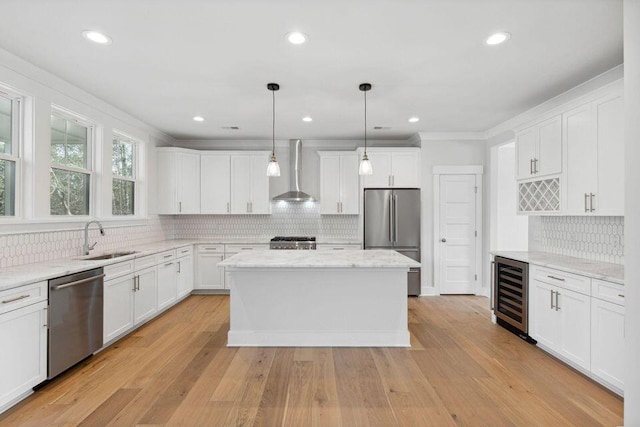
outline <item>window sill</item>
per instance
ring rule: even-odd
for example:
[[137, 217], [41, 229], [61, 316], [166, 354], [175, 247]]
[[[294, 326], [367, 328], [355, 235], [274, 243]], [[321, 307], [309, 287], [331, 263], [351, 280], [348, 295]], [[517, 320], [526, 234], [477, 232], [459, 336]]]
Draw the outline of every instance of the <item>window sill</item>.
[[79, 216], [75, 217], [32, 219], [28, 220], [16, 218], [0, 218], [0, 235], [34, 232], [61, 231], [82, 229], [87, 222], [95, 220], [101, 222], [104, 228], [129, 227], [146, 225], [149, 221], [156, 218], [151, 216], [143, 217], [142, 216], [121, 218], [115, 217], [109, 217], [99, 218], [88, 216]]

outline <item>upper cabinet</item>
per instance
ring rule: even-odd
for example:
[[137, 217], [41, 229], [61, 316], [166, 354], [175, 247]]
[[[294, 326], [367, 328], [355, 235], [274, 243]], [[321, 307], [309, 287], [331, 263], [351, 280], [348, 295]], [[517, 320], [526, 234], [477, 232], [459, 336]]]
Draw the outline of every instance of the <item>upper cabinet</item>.
[[624, 140], [623, 136], [624, 116], [622, 93], [617, 92], [578, 107], [564, 114], [565, 148], [567, 154], [566, 169], [566, 213], [574, 215], [624, 215]]
[[562, 173], [562, 122], [561, 115], [558, 115], [532, 126], [517, 132], [516, 136], [517, 176], [519, 180], [558, 174]]
[[230, 207], [231, 199], [231, 176], [230, 172], [231, 168], [230, 157], [229, 153], [202, 152], [201, 157], [200, 188], [201, 214], [229, 214], [231, 211]]
[[[367, 154], [371, 162], [373, 170], [373, 174], [368, 176], [363, 176], [362, 184], [364, 188], [420, 188], [420, 148], [380, 148], [376, 147], [367, 149]], [[364, 151], [360, 148], [358, 151], [360, 159]]]
[[198, 151], [175, 148], [158, 148], [157, 174], [158, 214], [200, 214], [200, 155]]
[[359, 163], [358, 154], [354, 152], [319, 152], [320, 158], [320, 204], [321, 214], [334, 214], [357, 215], [359, 212], [359, 178], [358, 171]]
[[230, 209], [232, 214], [270, 214], [269, 186], [269, 179], [266, 174], [266, 170], [270, 153], [266, 152], [237, 152], [230, 155], [231, 165], [230, 173], [231, 177], [231, 194]]

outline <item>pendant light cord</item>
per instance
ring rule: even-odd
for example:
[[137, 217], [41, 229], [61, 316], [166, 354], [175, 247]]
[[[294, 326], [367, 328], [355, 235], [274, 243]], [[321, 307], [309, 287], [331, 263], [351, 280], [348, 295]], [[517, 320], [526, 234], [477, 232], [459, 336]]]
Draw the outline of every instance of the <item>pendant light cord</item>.
[[275, 102], [275, 92], [276, 91], [272, 90], [272, 156], [276, 155], [275, 154]]
[[367, 92], [365, 89], [364, 94], [364, 143], [365, 141], [364, 149], [364, 153], [366, 156], [367, 140]]

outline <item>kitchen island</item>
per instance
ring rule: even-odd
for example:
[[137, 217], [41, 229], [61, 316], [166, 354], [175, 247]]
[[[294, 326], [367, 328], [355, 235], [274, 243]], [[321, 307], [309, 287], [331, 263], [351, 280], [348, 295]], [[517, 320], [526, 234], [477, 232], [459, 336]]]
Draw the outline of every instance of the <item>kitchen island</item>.
[[231, 294], [228, 346], [353, 346], [410, 347], [407, 307], [407, 273], [411, 267], [420, 267], [420, 263], [391, 250], [316, 251], [310, 250], [271, 250], [240, 253], [220, 263], [229, 274]]

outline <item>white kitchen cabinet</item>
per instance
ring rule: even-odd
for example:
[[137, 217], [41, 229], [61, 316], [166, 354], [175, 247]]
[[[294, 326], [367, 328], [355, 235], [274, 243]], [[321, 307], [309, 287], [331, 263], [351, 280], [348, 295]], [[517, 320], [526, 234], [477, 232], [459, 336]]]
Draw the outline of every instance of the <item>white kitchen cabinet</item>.
[[561, 115], [557, 115], [532, 126], [517, 132], [516, 137], [517, 179], [519, 180], [558, 174], [562, 173], [562, 119]]
[[200, 176], [200, 196], [201, 208], [200, 213], [205, 214], [229, 214], [231, 211], [231, 163], [229, 154], [222, 154], [206, 152], [202, 152], [200, 160], [201, 161]]
[[103, 343], [106, 344], [134, 327], [134, 293], [137, 279], [134, 274], [128, 274], [104, 282], [104, 294]]
[[625, 362], [624, 358], [625, 350], [625, 306], [616, 304], [596, 298], [591, 299], [591, 314], [592, 318], [591, 327], [591, 371], [606, 382], [622, 390], [624, 385], [623, 379], [625, 374]]
[[561, 337], [559, 344], [558, 350], [561, 355], [585, 369], [589, 371], [591, 363], [591, 346], [590, 329], [591, 315], [590, 311], [591, 300], [590, 296], [565, 289], [557, 288], [557, 312], [560, 316], [559, 328]]
[[[371, 162], [373, 170], [372, 175], [362, 177], [363, 188], [420, 188], [420, 148], [381, 148], [375, 147], [367, 149], [367, 154]], [[358, 149], [358, 163], [363, 155], [363, 149]]]
[[[226, 244], [225, 247], [225, 253], [224, 260], [234, 255], [245, 251], [268, 250], [270, 246], [267, 244]], [[231, 282], [229, 279], [229, 274], [227, 273], [225, 268], [222, 268], [223, 274], [224, 289], [231, 289]]]
[[136, 278], [134, 298], [134, 324], [139, 324], [153, 317], [157, 311], [157, 267], [155, 266], [135, 272]]
[[321, 214], [342, 214], [357, 215], [359, 212], [359, 192], [358, 155], [355, 153], [333, 152], [319, 152], [320, 158], [320, 192]]
[[570, 110], [563, 115], [565, 150], [567, 154], [566, 165], [566, 213], [576, 215], [624, 215], [624, 176], [623, 99], [621, 93], [614, 93]]
[[157, 152], [157, 174], [158, 214], [200, 214], [200, 155], [198, 151], [174, 148], [159, 148]]
[[269, 188], [269, 178], [266, 174], [266, 170], [269, 159], [269, 153], [265, 152], [249, 152], [245, 153], [238, 153], [230, 155], [231, 181], [231, 204], [230, 209], [232, 214], [270, 214]]
[[177, 284], [177, 298], [181, 298], [191, 293], [194, 285], [194, 267], [193, 256], [192, 254], [177, 259], [177, 274], [176, 278]]
[[224, 289], [224, 269], [217, 265], [224, 260], [224, 245], [197, 245], [196, 266], [196, 278], [194, 286], [195, 290], [208, 289]]
[[559, 321], [557, 313], [554, 308], [556, 287], [536, 280], [531, 280], [529, 288], [530, 301], [529, 324], [529, 332], [530, 336], [537, 340], [539, 344], [551, 349], [556, 348], [560, 340], [558, 327]]
[[174, 303], [177, 297], [177, 275], [176, 260], [169, 260], [171, 261], [163, 262], [157, 266], [157, 310], [160, 311]]
[[10, 311], [0, 315], [0, 412], [7, 408], [35, 386], [45, 380], [47, 376], [47, 303], [45, 295], [45, 300]]

